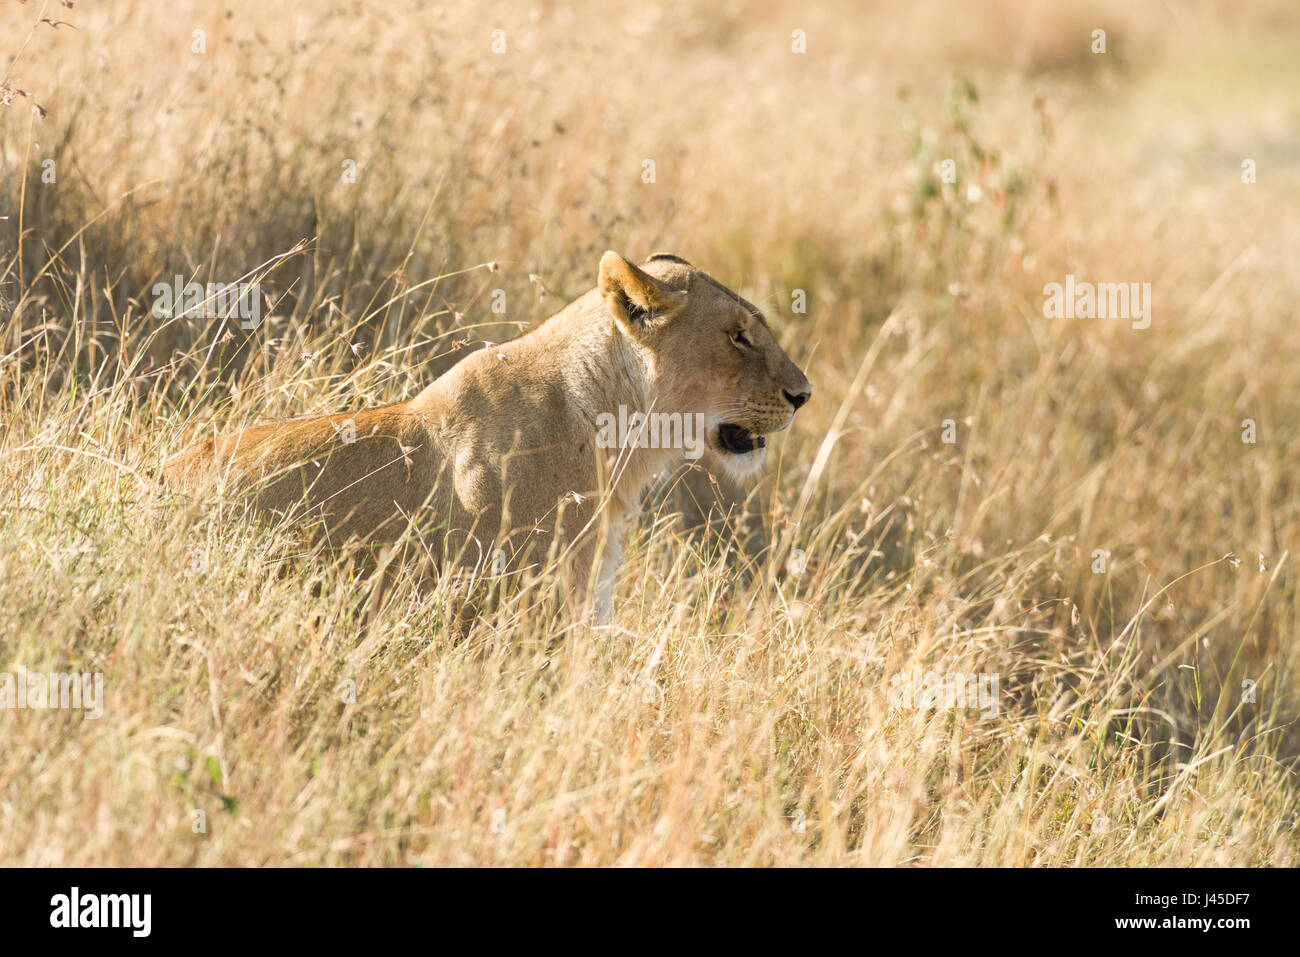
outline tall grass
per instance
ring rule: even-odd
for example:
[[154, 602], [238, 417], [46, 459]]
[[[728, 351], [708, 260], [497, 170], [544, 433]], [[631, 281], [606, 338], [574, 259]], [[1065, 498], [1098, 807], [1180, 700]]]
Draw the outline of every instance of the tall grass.
[[[1288, 3], [1128, 5], [770, 3], [742, 13], [696, 3], [642, 5], [611, 19], [603, 4], [459, 6], [299, 3], [268, 19], [261, 4], [220, 4], [0, 5], [0, 49], [10, 54], [0, 129], [0, 669], [104, 674], [105, 713], [0, 709], [0, 864], [559, 864], [1296, 865], [1300, 594], [1291, 555], [1300, 540], [1300, 393], [1295, 375], [1300, 127], [1296, 15]], [[591, 286], [601, 250], [639, 257], [661, 248], [682, 254], [761, 305], [816, 389], [750, 500], [768, 527], [762, 555], [677, 521], [678, 496], [654, 495], [628, 550], [612, 629], [593, 629], [546, 574], [523, 583], [460, 645], [448, 640], [439, 600], [402, 580], [383, 605], [352, 567], [218, 503], [181, 500], [155, 479], [163, 458], [205, 434], [271, 418], [362, 407], [409, 397], [468, 350], [518, 333]], [[151, 287], [178, 274], [204, 282], [260, 278], [268, 313], [262, 325], [153, 317]], [[1065, 277], [1153, 284], [1153, 322], [1044, 318], [1042, 288]], [[999, 675], [998, 714], [900, 703], [899, 680], [923, 673]], [[1095, 28], [1107, 30], [1108, 54], [1089, 51]], [[807, 54], [791, 53], [792, 30], [806, 30]]]

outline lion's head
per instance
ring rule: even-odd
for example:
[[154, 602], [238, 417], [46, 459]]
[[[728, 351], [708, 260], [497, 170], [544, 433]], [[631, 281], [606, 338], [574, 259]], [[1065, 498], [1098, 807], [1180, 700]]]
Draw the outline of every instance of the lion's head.
[[639, 268], [611, 250], [601, 258], [598, 288], [604, 302], [622, 328], [647, 353], [657, 408], [661, 411], [704, 414], [707, 445], [734, 476], [743, 477], [760, 466], [766, 451], [766, 436], [790, 427], [795, 413], [811, 396], [811, 387], [805, 375], [778, 344], [760, 310], [682, 258], [664, 252], [651, 255]]

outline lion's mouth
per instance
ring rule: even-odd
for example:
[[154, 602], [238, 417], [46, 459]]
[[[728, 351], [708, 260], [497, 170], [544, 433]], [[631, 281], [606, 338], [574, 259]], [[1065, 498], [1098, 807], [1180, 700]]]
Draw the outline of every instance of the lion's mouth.
[[730, 454], [743, 455], [765, 447], [767, 442], [763, 435], [753, 433], [743, 427], [733, 424], [722, 424], [717, 431], [718, 443], [722, 450]]

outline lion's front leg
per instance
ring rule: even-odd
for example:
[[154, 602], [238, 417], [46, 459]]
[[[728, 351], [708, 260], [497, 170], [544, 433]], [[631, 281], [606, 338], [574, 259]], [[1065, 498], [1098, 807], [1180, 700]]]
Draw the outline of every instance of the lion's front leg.
[[595, 572], [594, 618], [597, 624], [603, 626], [612, 624], [614, 612], [614, 591], [618, 572], [623, 560], [623, 530], [622, 523], [612, 523], [608, 530], [603, 546], [600, 551]]

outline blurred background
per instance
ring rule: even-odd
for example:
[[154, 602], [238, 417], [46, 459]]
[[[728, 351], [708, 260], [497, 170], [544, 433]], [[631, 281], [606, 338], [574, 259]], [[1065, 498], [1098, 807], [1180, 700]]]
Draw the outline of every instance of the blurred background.
[[[1300, 542], [1300, 271], [1300, 7], [1290, 0], [1134, 2], [524, 2], [445, 4], [340, 2], [6, 3], [0, 5], [0, 306], [0, 440], [12, 447], [41, 431], [152, 466], [206, 429], [408, 398], [466, 351], [528, 329], [594, 284], [600, 252], [677, 252], [761, 306], [816, 388], [758, 493], [775, 556], [801, 546], [811, 561], [802, 592], [823, 643], [928, 634], [926, 649], [996, 663], [1025, 709], [1081, 688], [1122, 641], [1142, 637], [1108, 676], [1108, 706], [1159, 709], [1149, 729], [1125, 726], [1161, 759], [1199, 753], [1207, 727], [1240, 747], [1296, 716], [1300, 595], [1291, 557]], [[155, 281], [230, 281], [261, 275], [267, 316], [255, 331], [221, 321], [163, 321], [150, 316]], [[1044, 285], [1066, 279], [1152, 284], [1152, 323], [1044, 316]], [[1294, 732], [1266, 734], [1273, 759], [1294, 767]], [[959, 858], [967, 831], [934, 840]], [[1241, 706], [1244, 680], [1260, 687], [1259, 702]], [[115, 383], [112, 403], [96, 405], [94, 390]], [[35, 476], [13, 473], [11, 488], [40, 486]], [[1270, 837], [1251, 860], [1278, 860]]]

